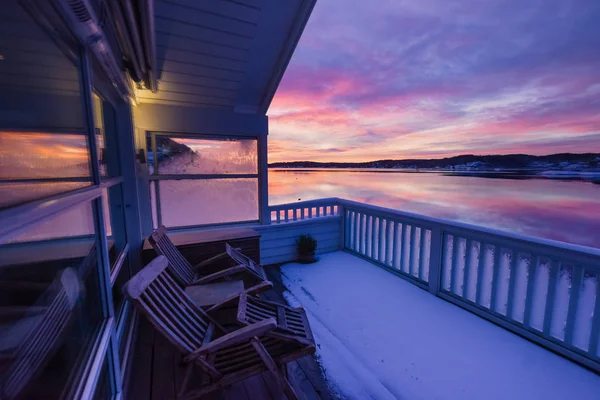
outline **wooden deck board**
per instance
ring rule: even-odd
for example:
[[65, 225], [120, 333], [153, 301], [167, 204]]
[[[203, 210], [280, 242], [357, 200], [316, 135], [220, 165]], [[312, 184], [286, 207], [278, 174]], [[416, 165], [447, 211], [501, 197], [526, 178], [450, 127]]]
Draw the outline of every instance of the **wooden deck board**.
[[[137, 400], [161, 400], [176, 399], [182, 385], [185, 369], [180, 353], [168, 340], [156, 332], [148, 321], [144, 318], [140, 318], [139, 335], [136, 343], [132, 369], [125, 398]], [[311, 355], [288, 364], [288, 377], [292, 386], [300, 398], [308, 400], [321, 399], [333, 399], [322, 373], [319, 365]], [[244, 400], [282, 400], [286, 398], [283, 392], [269, 372], [265, 372], [237, 383], [228, 388], [216, 391], [201, 398], [205, 400], [221, 400], [225, 399]], [[266, 271], [276, 288], [265, 293], [264, 298], [286, 304], [285, 300], [281, 294], [284, 289], [279, 273], [278, 268], [270, 268]], [[190, 381], [191, 385], [201, 379], [202, 373], [196, 368]]]
[[272, 397], [270, 393], [266, 383], [261, 373], [260, 375], [256, 375], [245, 380], [244, 381], [245, 388], [249, 399], [258, 398], [268, 400], [272, 400]]

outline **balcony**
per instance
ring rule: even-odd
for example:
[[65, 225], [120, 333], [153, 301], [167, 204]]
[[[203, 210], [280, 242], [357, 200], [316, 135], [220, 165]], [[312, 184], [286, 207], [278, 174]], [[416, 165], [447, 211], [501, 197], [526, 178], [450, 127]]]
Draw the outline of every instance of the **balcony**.
[[433, 295], [471, 312], [594, 371], [600, 372], [600, 249], [523, 236], [459, 223], [452, 222], [336, 198], [271, 206], [271, 225], [256, 228], [261, 232], [261, 261], [268, 263], [294, 260], [294, 239], [298, 234], [311, 233], [318, 239], [322, 253], [342, 250], [368, 261], [428, 292]]
[[[318, 345], [318, 363], [310, 356], [289, 365], [290, 381], [302, 398], [557, 398], [595, 398], [600, 379], [600, 250], [528, 237], [416, 215], [336, 198], [269, 206], [271, 224], [252, 227], [260, 233], [260, 257], [276, 287], [266, 295], [270, 300], [287, 301], [306, 308]], [[134, 398], [172, 398], [176, 392], [180, 367], [168, 344], [142, 323], [132, 382], [136, 387]], [[267, 373], [213, 394], [212, 398], [283, 398]], [[298, 235], [311, 233], [319, 242], [319, 261], [313, 265], [295, 264], [295, 241]]]

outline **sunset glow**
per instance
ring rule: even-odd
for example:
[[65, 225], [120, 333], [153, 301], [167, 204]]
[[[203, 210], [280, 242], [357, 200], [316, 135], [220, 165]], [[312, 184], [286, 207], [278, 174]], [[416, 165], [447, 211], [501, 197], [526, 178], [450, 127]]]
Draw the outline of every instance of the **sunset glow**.
[[269, 162], [300, 160], [327, 161], [361, 161], [388, 158], [438, 158], [468, 153], [481, 154], [524, 153], [539, 155], [562, 152], [587, 152], [600, 150], [600, 23], [600, 3], [595, 0], [503, 1], [456, 0], [386, 1], [380, 0], [349, 2], [342, 0], [319, 0], [268, 112], [270, 125]]

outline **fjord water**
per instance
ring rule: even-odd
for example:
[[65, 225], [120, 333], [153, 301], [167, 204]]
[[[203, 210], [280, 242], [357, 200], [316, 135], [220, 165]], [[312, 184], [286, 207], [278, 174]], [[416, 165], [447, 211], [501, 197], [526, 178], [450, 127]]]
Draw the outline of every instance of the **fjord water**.
[[300, 170], [270, 169], [269, 174], [269, 201], [270, 205], [330, 197], [338, 197], [438, 218], [492, 228], [514, 233], [600, 248], [600, 185], [587, 181], [543, 178], [517, 179], [508, 175], [496, 175], [492, 178], [481, 176], [463, 176], [434, 172], [413, 172], [381, 170]]

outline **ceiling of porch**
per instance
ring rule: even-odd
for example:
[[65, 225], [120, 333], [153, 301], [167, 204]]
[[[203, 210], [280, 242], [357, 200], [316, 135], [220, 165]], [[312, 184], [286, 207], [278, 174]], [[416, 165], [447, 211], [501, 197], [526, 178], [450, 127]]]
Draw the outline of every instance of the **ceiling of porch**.
[[154, 0], [156, 59], [158, 90], [155, 94], [148, 90], [136, 90], [139, 103], [155, 103], [201, 107], [218, 107], [246, 113], [265, 113], [307, 21], [316, 0], [208, 0], [200, 2], [192, 0]]

